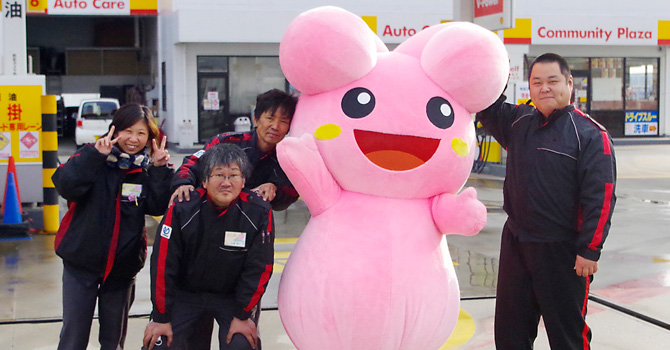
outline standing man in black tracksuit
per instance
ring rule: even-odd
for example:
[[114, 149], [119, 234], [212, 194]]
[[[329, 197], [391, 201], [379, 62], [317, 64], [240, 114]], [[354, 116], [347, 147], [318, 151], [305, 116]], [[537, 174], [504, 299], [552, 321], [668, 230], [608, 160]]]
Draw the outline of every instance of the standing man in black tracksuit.
[[151, 259], [152, 319], [145, 329], [144, 346], [151, 348], [163, 348], [167, 345], [175, 349], [187, 349], [189, 337], [193, 331], [193, 324], [204, 315], [212, 315], [219, 325], [220, 349], [237, 350], [248, 350], [256, 347], [258, 343], [256, 325], [250, 317], [253, 309], [263, 294], [272, 273], [274, 248], [274, 231], [271, 206], [254, 193], [243, 189], [246, 177], [250, 175], [250, 165], [244, 152], [235, 145], [223, 144], [208, 149], [201, 160], [203, 187], [192, 193], [190, 201], [176, 203], [170, 206], [159, 228]]
[[529, 81], [531, 98], [535, 107], [527, 104], [516, 106], [504, 102], [504, 95], [490, 107], [477, 114], [477, 118], [507, 151], [506, 177], [504, 187], [504, 208], [508, 216], [503, 231], [500, 257], [495, 318], [495, 339], [497, 349], [523, 350], [533, 348], [540, 316], [542, 315], [552, 349], [590, 349], [591, 332], [585, 321], [589, 285], [596, 271], [602, 247], [609, 230], [615, 202], [616, 165], [611, 139], [606, 129], [570, 104], [573, 83], [568, 64], [562, 57], [554, 54], [545, 54], [536, 58], [530, 66]]

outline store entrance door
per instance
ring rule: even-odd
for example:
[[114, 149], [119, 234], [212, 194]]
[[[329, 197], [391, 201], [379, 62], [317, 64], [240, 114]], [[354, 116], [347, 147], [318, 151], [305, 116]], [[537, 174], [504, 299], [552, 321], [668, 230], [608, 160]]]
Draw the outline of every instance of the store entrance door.
[[575, 108], [576, 108], [586, 113], [590, 113], [588, 101], [589, 101], [589, 73], [590, 72], [586, 71], [572, 70], [573, 80], [573, 101]]
[[202, 143], [208, 142], [211, 138], [220, 133], [233, 130], [233, 126], [228, 117], [228, 93], [227, 89], [228, 83], [228, 73], [199, 73], [197, 85], [198, 87], [198, 141]]

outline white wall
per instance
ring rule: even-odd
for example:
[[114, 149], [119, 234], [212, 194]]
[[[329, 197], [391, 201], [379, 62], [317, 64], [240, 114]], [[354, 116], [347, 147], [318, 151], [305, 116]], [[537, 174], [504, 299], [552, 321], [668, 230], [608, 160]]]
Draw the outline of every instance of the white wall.
[[[291, 22], [302, 11], [294, 10], [287, 10], [279, 12], [266, 10], [233, 10], [207, 11], [191, 9], [178, 10], [177, 34], [177, 42], [249, 42], [253, 43], [280, 42], [284, 32]], [[377, 32], [382, 40], [387, 43], [398, 43], [407, 39], [409, 35], [397, 37], [383, 34], [394, 29], [400, 32], [419, 31], [426, 26], [434, 25], [447, 20], [453, 20], [452, 11], [408, 12], [391, 12], [387, 10], [367, 11], [356, 11], [347, 9], [360, 16], [373, 16], [377, 18]]]
[[150, 78], [143, 76], [87, 76], [61, 75], [62, 93], [84, 93], [99, 92], [101, 86], [137, 85], [150, 85]]
[[356, 13], [363, 12], [381, 12], [422, 13], [443, 12], [450, 15], [453, 9], [452, 0], [367, 0], [363, 1], [357, 0], [286, 0], [280, 1], [268, 0], [241, 1], [237, 0], [172, 0], [172, 10], [205, 10], [213, 12], [222, 11], [265, 11], [277, 13], [288, 12], [299, 13], [316, 7], [329, 5], [341, 7]]
[[619, 0], [563, 0], [559, 1], [551, 0], [514, 0], [513, 4], [515, 13], [513, 14], [518, 18], [529, 18], [535, 15], [576, 16], [587, 16], [591, 17], [602, 16], [642, 16], [644, 17], [670, 13], [670, 1], [666, 0], [645, 0], [641, 1]]

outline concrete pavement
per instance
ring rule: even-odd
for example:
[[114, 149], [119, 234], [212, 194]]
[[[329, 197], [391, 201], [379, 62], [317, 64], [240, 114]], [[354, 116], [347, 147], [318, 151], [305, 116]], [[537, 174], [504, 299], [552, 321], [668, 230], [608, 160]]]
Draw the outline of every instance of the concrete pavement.
[[[666, 349], [670, 343], [670, 330], [663, 327], [670, 324], [670, 232], [667, 227], [670, 223], [670, 145], [616, 145], [615, 149], [618, 161], [619, 179], [616, 192], [618, 197], [611, 233], [606, 243], [592, 289], [592, 297], [612, 304], [615, 308], [591, 300], [587, 320], [593, 331], [593, 349]], [[0, 241], [0, 343], [3, 349], [56, 349], [61, 323], [61, 261], [52, 251], [54, 235], [35, 235], [32, 239]], [[500, 209], [502, 202], [502, 178], [474, 173], [466, 185], [476, 187], [480, 200], [489, 207], [488, 225], [474, 237], [452, 236], [447, 237], [461, 288], [462, 299], [462, 314], [457, 329], [443, 349], [493, 349], [493, 316], [500, 232], [506, 216]], [[263, 301], [264, 311], [261, 318], [263, 344], [266, 350], [295, 350], [281, 324], [276, 306], [276, 292], [282, 268], [310, 215], [303, 203], [298, 202], [285, 211], [276, 213], [278, 231], [275, 258], [275, 272]], [[133, 306], [126, 349], [139, 349], [150, 306], [148, 267], [139, 273], [136, 301]], [[535, 349], [549, 349], [545, 333], [540, 330]], [[97, 321], [94, 325], [88, 349], [96, 349]], [[181, 154], [172, 153], [172, 161], [181, 163]], [[63, 147], [62, 160], [67, 159], [67, 147]], [[148, 224], [155, 226], [155, 219], [147, 217]]]

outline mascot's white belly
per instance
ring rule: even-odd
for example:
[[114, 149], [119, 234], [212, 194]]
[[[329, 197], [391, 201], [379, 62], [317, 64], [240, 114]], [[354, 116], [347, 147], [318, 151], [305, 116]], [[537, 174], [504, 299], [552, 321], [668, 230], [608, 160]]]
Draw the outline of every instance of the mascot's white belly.
[[299, 350], [348, 350], [385, 349], [426, 350], [437, 349], [445, 342], [456, 323], [460, 304], [458, 284], [444, 237], [438, 231], [431, 218], [429, 199], [390, 199], [343, 191], [339, 200], [334, 206], [310, 220], [288, 261], [282, 275], [278, 299], [280, 315], [289, 336]]

